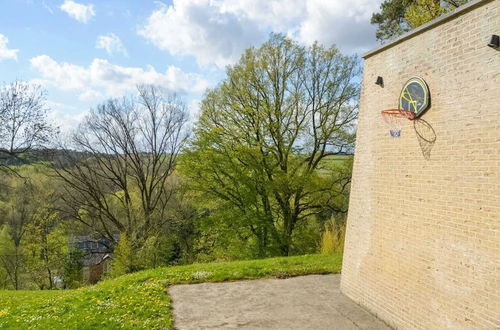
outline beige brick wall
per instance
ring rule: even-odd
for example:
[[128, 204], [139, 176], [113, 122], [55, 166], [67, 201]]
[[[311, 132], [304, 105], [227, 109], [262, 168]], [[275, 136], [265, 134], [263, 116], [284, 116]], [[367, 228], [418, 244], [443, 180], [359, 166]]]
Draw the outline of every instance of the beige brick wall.
[[[365, 59], [359, 121], [341, 286], [344, 293], [394, 327], [401, 329], [500, 329], [500, 51], [486, 46], [492, 34], [500, 35], [500, 0], [484, 1], [462, 11], [422, 32], [377, 53], [371, 53]], [[391, 138], [379, 110], [398, 107], [398, 97], [404, 83], [414, 75], [422, 76], [429, 85], [432, 105], [421, 118], [433, 127], [437, 138], [428, 160], [423, 155], [411, 121], [405, 121], [401, 138]], [[374, 84], [377, 76], [383, 76], [385, 84], [383, 88]]]

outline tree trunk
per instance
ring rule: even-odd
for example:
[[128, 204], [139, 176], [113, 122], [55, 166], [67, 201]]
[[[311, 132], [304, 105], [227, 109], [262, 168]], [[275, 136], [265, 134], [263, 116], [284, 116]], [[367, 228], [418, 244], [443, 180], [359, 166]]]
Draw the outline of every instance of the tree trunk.
[[53, 289], [53, 282], [50, 268], [48, 266], [47, 268], [49, 283], [49, 289]]
[[14, 270], [14, 277], [13, 279], [15, 291], [19, 289], [19, 276], [18, 272], [19, 260], [18, 248], [16, 245], [16, 252]]

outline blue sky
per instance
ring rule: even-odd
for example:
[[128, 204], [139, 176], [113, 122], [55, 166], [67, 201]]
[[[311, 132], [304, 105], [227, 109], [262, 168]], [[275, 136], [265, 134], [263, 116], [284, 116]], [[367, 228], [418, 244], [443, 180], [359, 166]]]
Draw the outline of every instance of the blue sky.
[[161, 2], [141, 0], [0, 0], [0, 82], [4, 84], [19, 79], [41, 84], [47, 89], [51, 118], [65, 130], [74, 127], [90, 108], [110, 97], [119, 97], [133, 92], [134, 86], [139, 83], [159, 84], [183, 97], [191, 112], [192, 118], [196, 118], [198, 103], [206, 89], [212, 87], [224, 77], [224, 67], [234, 63], [245, 48], [261, 44], [271, 32], [285, 33], [306, 46], [316, 40], [327, 45], [334, 43], [345, 53], [361, 53], [375, 46], [374, 27], [369, 24], [371, 14], [378, 9], [381, 0], [179, 0]]

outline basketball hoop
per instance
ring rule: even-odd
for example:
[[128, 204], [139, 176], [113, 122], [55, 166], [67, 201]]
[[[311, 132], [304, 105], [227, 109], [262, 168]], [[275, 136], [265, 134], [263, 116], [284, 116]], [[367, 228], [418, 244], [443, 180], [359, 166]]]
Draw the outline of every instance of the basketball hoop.
[[411, 111], [402, 109], [389, 109], [385, 110], [382, 110], [381, 113], [384, 120], [388, 125], [390, 130], [390, 137], [400, 137], [401, 133], [402, 124], [405, 119], [411, 120], [415, 118], [415, 114]]

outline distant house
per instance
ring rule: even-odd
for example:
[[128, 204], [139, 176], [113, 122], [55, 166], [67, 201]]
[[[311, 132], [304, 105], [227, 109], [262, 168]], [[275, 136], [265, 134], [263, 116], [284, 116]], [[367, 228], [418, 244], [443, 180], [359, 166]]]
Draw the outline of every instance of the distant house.
[[[95, 238], [91, 236], [75, 236], [70, 240], [70, 244], [82, 251], [84, 255], [82, 261], [83, 267], [82, 272], [83, 272], [82, 276], [84, 281], [90, 284], [95, 284], [101, 279], [103, 275], [107, 273], [109, 269], [111, 261], [114, 256], [112, 243], [107, 238]], [[115, 240], [118, 240], [118, 236], [116, 236]]]

